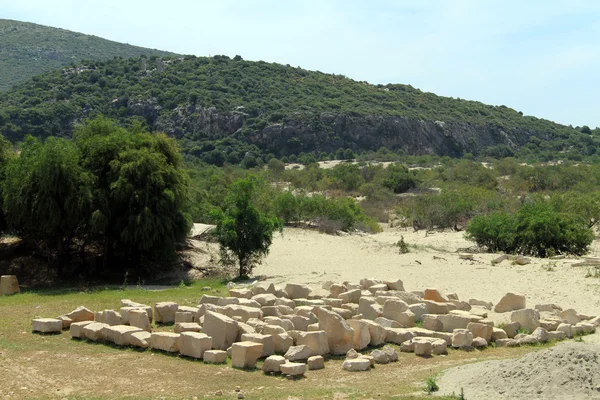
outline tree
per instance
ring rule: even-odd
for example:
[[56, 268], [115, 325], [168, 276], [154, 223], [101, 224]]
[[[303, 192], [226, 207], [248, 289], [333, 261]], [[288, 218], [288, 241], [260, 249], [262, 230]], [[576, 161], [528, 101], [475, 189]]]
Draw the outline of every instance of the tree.
[[143, 257], [167, 259], [174, 255], [177, 243], [185, 239], [191, 227], [191, 220], [187, 212], [189, 205], [189, 187], [180, 153], [175, 141], [163, 134], [152, 134], [145, 132], [141, 126], [133, 126], [128, 129], [118, 126], [112, 121], [102, 118], [95, 118], [77, 129], [74, 135], [75, 143], [81, 152], [82, 165], [95, 176], [93, 211], [91, 215], [92, 230], [103, 243], [106, 264], [116, 249], [120, 255], [132, 257], [136, 263]]
[[343, 159], [346, 160], [350, 160], [355, 158], [355, 155], [351, 149], [346, 149], [343, 153]]
[[3, 192], [2, 190], [3, 184], [6, 178], [5, 171], [7, 165], [9, 161], [13, 156], [12, 144], [5, 139], [3, 135], [0, 134], [0, 235], [7, 229], [6, 220], [3, 209]]
[[44, 143], [28, 135], [23, 144], [20, 155], [9, 162], [6, 168], [6, 180], [4, 184], [4, 207], [9, 228], [24, 239], [30, 239], [44, 243], [41, 248], [48, 249], [56, 254], [59, 275], [69, 253], [70, 245], [76, 236], [82, 234], [87, 224], [92, 198], [93, 176], [81, 167], [79, 153], [73, 142], [63, 139], [50, 137]]
[[254, 204], [254, 199], [256, 194], [257, 180], [253, 176], [236, 181], [232, 186], [225, 200], [224, 207], [215, 213], [216, 224], [215, 235], [220, 245], [222, 261], [227, 264], [232, 264], [237, 261], [240, 277], [248, 277], [254, 266], [260, 263], [262, 258], [268, 254], [274, 231], [281, 228], [281, 222], [276, 218], [261, 212]]
[[401, 193], [405, 192], [410, 189], [416, 187], [417, 181], [413, 173], [411, 173], [407, 167], [401, 164], [391, 164], [386, 168], [385, 173], [386, 177], [384, 179], [383, 186], [391, 190], [395, 193]]

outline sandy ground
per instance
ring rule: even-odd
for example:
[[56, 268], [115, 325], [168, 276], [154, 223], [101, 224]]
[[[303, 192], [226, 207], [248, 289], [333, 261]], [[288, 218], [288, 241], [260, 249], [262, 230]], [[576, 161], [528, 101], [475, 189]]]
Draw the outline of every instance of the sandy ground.
[[[371, 235], [360, 235], [334, 236], [307, 230], [286, 228], [282, 236], [276, 235], [269, 256], [254, 271], [254, 275], [267, 275], [268, 280], [281, 284], [289, 282], [305, 283], [318, 288], [326, 281], [340, 282], [344, 281], [357, 282], [363, 278], [403, 280], [405, 289], [409, 291], [436, 288], [447, 293], [455, 292], [463, 301], [472, 298], [497, 303], [505, 293], [510, 291], [525, 294], [531, 307], [543, 303], [552, 303], [590, 315], [600, 315], [600, 278], [584, 277], [590, 268], [572, 266], [576, 259], [551, 260], [531, 258], [532, 263], [524, 266], [512, 265], [512, 261], [506, 261], [494, 266], [491, 262], [498, 254], [475, 254], [473, 261], [459, 259], [457, 249], [470, 247], [474, 244], [465, 240], [460, 232], [429, 233], [394, 229]], [[394, 245], [402, 237], [411, 247], [409, 254], [400, 254]], [[590, 255], [600, 255], [600, 243], [595, 241]]]

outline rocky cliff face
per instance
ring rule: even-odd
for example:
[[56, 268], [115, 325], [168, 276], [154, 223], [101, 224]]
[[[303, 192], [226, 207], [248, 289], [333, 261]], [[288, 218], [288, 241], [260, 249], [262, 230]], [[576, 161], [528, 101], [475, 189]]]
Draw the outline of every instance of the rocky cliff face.
[[[350, 148], [354, 150], [376, 150], [383, 146], [393, 150], [402, 149], [408, 154], [434, 154], [458, 157], [470, 152], [474, 152], [484, 147], [503, 144], [515, 149], [526, 143], [530, 136], [536, 136], [542, 139], [550, 139], [542, 132], [532, 132], [522, 129], [505, 132], [501, 127], [491, 125], [477, 126], [467, 123], [447, 123], [443, 121], [424, 121], [399, 117], [365, 116], [354, 116], [331, 113], [322, 113], [318, 115], [304, 115], [298, 114], [286, 117], [280, 122], [263, 127], [251, 124], [251, 116], [245, 113], [242, 107], [227, 113], [218, 113], [215, 107], [203, 108], [190, 106], [186, 108], [180, 107], [169, 113], [159, 115], [155, 114], [147, 118], [155, 130], [163, 131], [179, 139], [185, 134], [191, 134], [196, 138], [214, 140], [233, 135], [239, 139], [243, 138], [263, 149], [279, 156], [303, 152], [334, 152], [339, 148]], [[132, 109], [133, 113], [149, 116], [147, 112]]]

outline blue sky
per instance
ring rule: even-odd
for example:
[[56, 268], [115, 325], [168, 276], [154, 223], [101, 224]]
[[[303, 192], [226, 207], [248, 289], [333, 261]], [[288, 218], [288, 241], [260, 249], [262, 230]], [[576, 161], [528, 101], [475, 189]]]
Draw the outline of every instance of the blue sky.
[[441, 95], [481, 101], [488, 104], [509, 106], [525, 113], [566, 124], [600, 126], [600, 1], [504, 0], [424, 0], [420, 1], [382, 0], [211, 0], [144, 0], [98, 0], [1, 0], [0, 18], [15, 19], [63, 28], [126, 43], [195, 55], [240, 55], [245, 59], [284, 63], [308, 69], [340, 74], [374, 83], [403, 83]]

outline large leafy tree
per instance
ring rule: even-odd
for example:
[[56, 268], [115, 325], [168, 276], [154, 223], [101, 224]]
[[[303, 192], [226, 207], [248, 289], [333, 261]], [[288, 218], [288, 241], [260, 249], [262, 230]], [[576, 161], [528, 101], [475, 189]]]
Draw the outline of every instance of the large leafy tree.
[[255, 177], [250, 177], [236, 181], [232, 186], [225, 200], [224, 207], [215, 213], [214, 217], [217, 221], [215, 234], [221, 248], [222, 261], [228, 264], [238, 263], [240, 277], [249, 276], [254, 266], [260, 263], [262, 258], [268, 254], [275, 230], [281, 229], [281, 222], [276, 218], [261, 212], [255, 204], [256, 189], [258, 183]]
[[174, 254], [176, 244], [187, 236], [191, 227], [191, 220], [186, 211], [189, 204], [188, 180], [182, 165], [182, 159], [175, 141], [163, 134], [146, 133], [140, 124], [134, 124], [127, 129], [119, 126], [109, 120], [100, 117], [91, 120], [76, 130], [74, 136], [76, 145], [81, 150], [83, 166], [93, 174], [96, 180], [91, 225], [95, 234], [103, 240], [105, 260], [110, 260], [114, 250], [137, 259], [144, 256], [167, 259]]
[[79, 152], [71, 141], [52, 137], [43, 142], [28, 135], [23, 143], [20, 154], [9, 161], [5, 171], [6, 177], [4, 184], [4, 208], [9, 229], [23, 238], [37, 241], [57, 255], [57, 263], [60, 273], [72, 241], [85, 227], [90, 210], [92, 189], [94, 177], [80, 166]]

